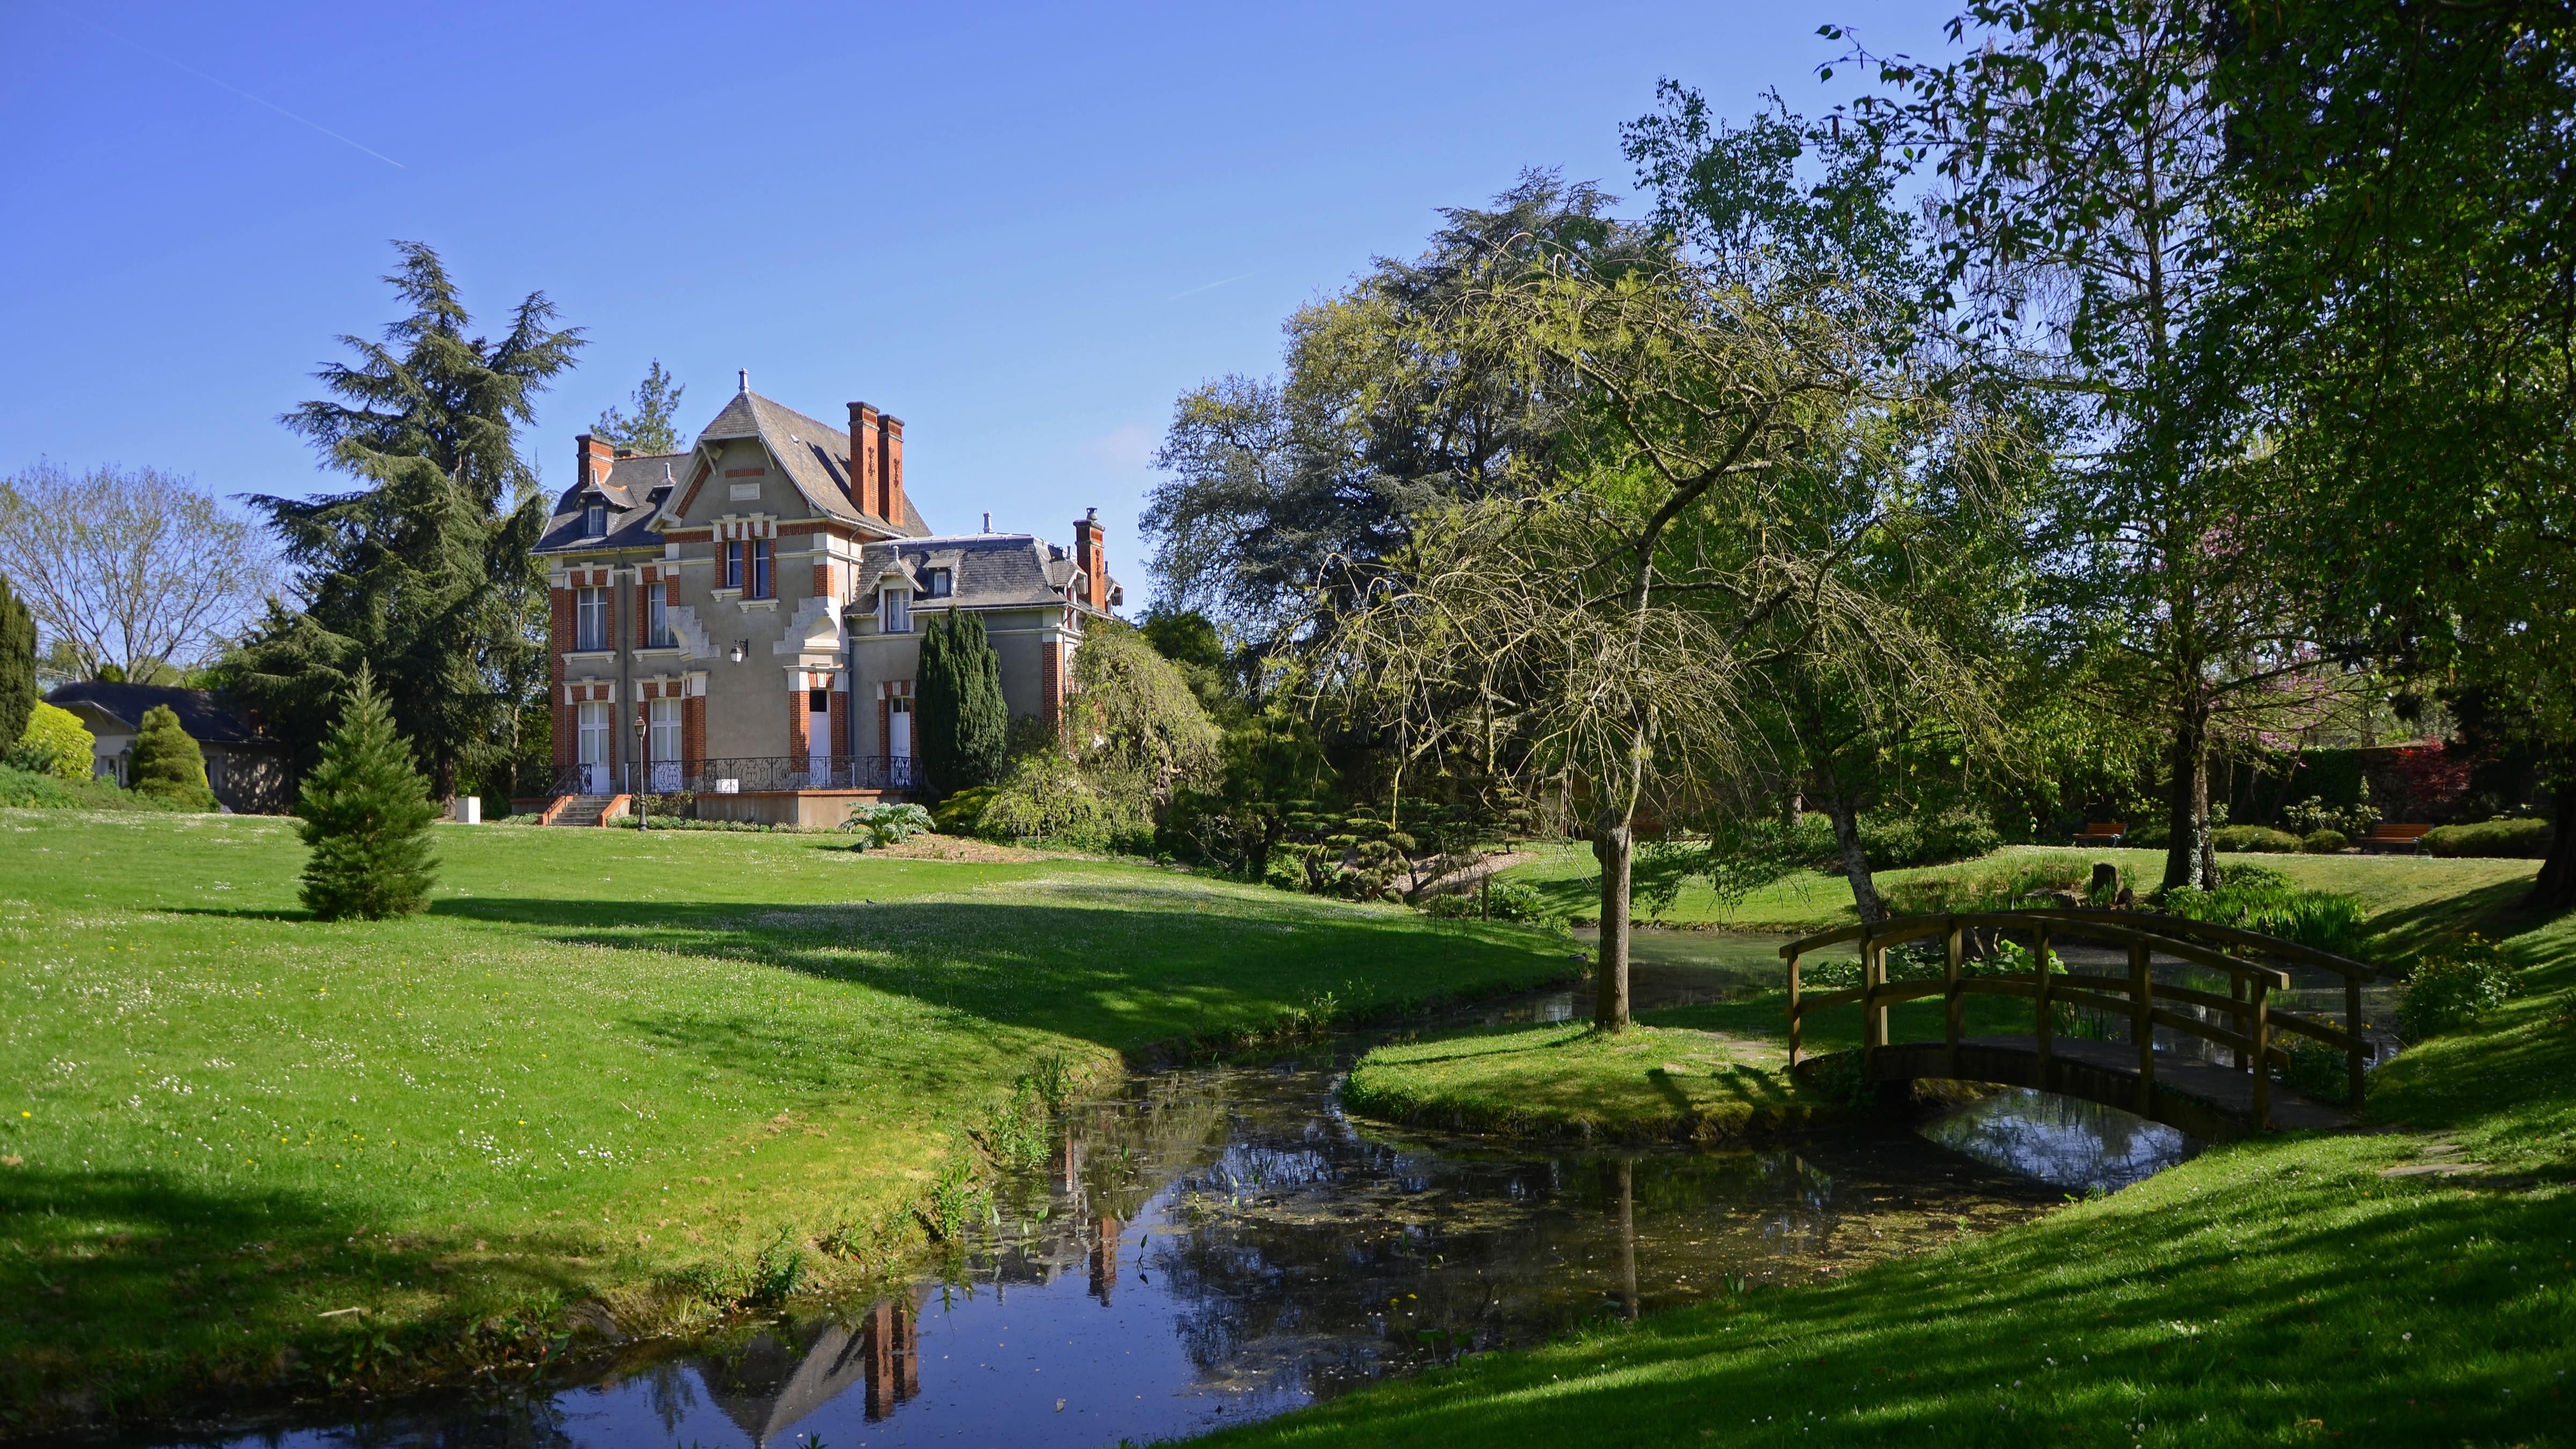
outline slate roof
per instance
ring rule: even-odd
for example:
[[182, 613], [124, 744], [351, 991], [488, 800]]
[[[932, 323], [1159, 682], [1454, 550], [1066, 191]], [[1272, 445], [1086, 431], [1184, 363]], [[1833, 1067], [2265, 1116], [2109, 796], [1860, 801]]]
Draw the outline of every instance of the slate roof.
[[139, 729], [143, 715], [155, 705], [167, 705], [176, 713], [183, 729], [200, 743], [273, 744], [245, 714], [210, 691], [170, 687], [94, 682], [78, 682], [60, 686], [45, 696], [46, 702], [65, 708], [78, 704], [89, 706], [131, 728]]
[[[900, 567], [915, 586], [914, 610], [933, 610], [954, 606], [980, 609], [1068, 603], [1065, 591], [1080, 570], [1067, 550], [1027, 534], [974, 534], [926, 537], [867, 544], [862, 549], [862, 598], [870, 598], [889, 564]], [[950, 569], [953, 594], [944, 598], [922, 597], [925, 570]]]
[[562, 495], [535, 548], [540, 553], [621, 548], [661, 549], [662, 540], [648, 528], [680, 475], [693, 463], [692, 453], [643, 455], [617, 459], [599, 490], [610, 509], [606, 537], [588, 535], [583, 528], [583, 488], [577, 485]]

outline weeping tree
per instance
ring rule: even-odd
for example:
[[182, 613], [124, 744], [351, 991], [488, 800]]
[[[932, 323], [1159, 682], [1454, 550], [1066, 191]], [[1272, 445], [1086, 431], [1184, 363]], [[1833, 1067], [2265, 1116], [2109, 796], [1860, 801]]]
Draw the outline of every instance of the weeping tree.
[[1682, 259], [1609, 271], [1566, 249], [1495, 249], [1473, 294], [1446, 318], [1462, 345], [1513, 360], [1531, 395], [1554, 399], [1553, 432], [1543, 453], [1526, 454], [1517, 488], [1447, 505], [1423, 518], [1394, 568], [1376, 570], [1321, 652], [1320, 697], [1383, 722], [1408, 762], [1443, 758], [1563, 802], [1590, 837], [1600, 866], [1601, 916], [1596, 1025], [1615, 1031], [1628, 1025], [1628, 923], [1639, 822], [1705, 812], [1778, 776], [1760, 721], [1771, 671], [1793, 660], [1837, 660], [1849, 681], [1939, 668], [1940, 648], [1869, 587], [1861, 563], [1913, 511], [1916, 461], [1947, 415], [1934, 392], [1889, 354], [1859, 312], [1815, 285], [1752, 281]]

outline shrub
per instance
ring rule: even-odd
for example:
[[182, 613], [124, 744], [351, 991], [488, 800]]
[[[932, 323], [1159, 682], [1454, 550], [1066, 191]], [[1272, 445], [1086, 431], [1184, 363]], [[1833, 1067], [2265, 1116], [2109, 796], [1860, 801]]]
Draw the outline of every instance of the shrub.
[[303, 876], [302, 899], [318, 917], [379, 919], [424, 910], [434, 864], [428, 851], [427, 829], [439, 813], [363, 664], [353, 691], [315, 769], [306, 777], [297, 808], [302, 838], [311, 850]]
[[2363, 904], [2356, 898], [2336, 893], [2299, 889], [2278, 873], [2249, 863], [2229, 866], [2218, 889], [2206, 891], [2185, 887], [2162, 892], [2157, 907], [2171, 915], [2267, 933], [2316, 949], [2351, 956], [2363, 950], [2368, 935]]
[[2423, 838], [2426, 849], [2433, 855], [2444, 857], [2545, 858], [2552, 836], [2552, 823], [2543, 818], [2493, 820], [2479, 823], [2436, 827]]
[[916, 804], [864, 803], [851, 806], [849, 817], [839, 828], [856, 836], [851, 848], [861, 853], [878, 846], [900, 844], [914, 834], [933, 829], [933, 819], [929, 811]]
[[0, 807], [99, 810], [170, 810], [180, 808], [167, 801], [118, 788], [111, 780], [65, 780], [50, 772], [32, 772], [0, 764]]
[[1441, 919], [1485, 919], [1538, 924], [1550, 924], [1558, 918], [1549, 910], [1545, 896], [1532, 885], [1515, 881], [1497, 881], [1487, 887], [1431, 897], [1424, 905], [1425, 914]]
[[2082, 892], [2088, 884], [2089, 868], [2072, 860], [2043, 860], [1888, 883], [1881, 887], [1882, 898], [1894, 915], [1914, 915], [1953, 911], [2008, 910], [2027, 904], [2027, 897], [2058, 891]]
[[2212, 846], [2216, 851], [2231, 853], [2298, 853], [2302, 848], [2301, 838], [2288, 832], [2263, 826], [2245, 825], [2220, 826], [2212, 832]]
[[95, 737], [68, 711], [40, 700], [34, 705], [20, 739], [8, 750], [5, 762], [16, 769], [48, 775], [63, 781], [76, 782], [90, 780], [95, 772]]
[[999, 787], [987, 785], [956, 792], [940, 802], [932, 811], [933, 827], [938, 833], [962, 837], [981, 835], [983, 814]]
[[2350, 848], [2351, 842], [2348, 836], [2337, 830], [2320, 828], [2309, 833], [2300, 840], [2301, 852], [2312, 854], [2335, 854]]
[[1041, 839], [1076, 849], [1109, 850], [1143, 841], [1150, 843], [1151, 825], [1142, 799], [1084, 770], [1060, 750], [1045, 750], [1020, 757], [986, 803], [978, 820], [978, 833], [993, 840]]
[[[1981, 811], [1963, 808], [1932, 814], [1871, 814], [1862, 816], [1857, 825], [1865, 857], [1872, 871], [1900, 870], [1982, 857], [2001, 847], [2001, 836]], [[1798, 858], [1818, 869], [1839, 872], [1842, 858], [1828, 816], [1812, 811], [1803, 817], [1792, 838]]]
[[2513, 965], [2495, 944], [2472, 932], [2459, 941], [2419, 962], [2410, 976], [2400, 1008], [2400, 1025], [2409, 1040], [2419, 1040], [2439, 1032], [2467, 1027], [2517, 993]]
[[202, 752], [197, 742], [184, 731], [174, 710], [165, 705], [156, 705], [145, 711], [132, 751], [129, 768], [132, 789], [139, 793], [156, 796], [193, 811], [213, 811], [218, 803], [209, 786]]

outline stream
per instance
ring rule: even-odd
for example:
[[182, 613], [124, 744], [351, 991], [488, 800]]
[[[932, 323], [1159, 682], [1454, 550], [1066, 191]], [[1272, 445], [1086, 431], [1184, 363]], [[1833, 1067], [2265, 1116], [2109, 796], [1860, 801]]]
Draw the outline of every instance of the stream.
[[[2072, 1194], [2119, 1189], [2198, 1150], [2173, 1130], [2088, 1104], [2018, 1090], [1990, 1096], [1926, 1124], [1718, 1150], [1513, 1144], [1388, 1129], [1344, 1117], [1337, 1085], [1364, 1040], [1339, 1040], [1265, 1067], [1190, 1068], [1133, 1076], [1117, 1098], [1072, 1107], [1043, 1159], [1005, 1173], [988, 1219], [907, 1292], [741, 1333], [607, 1382], [522, 1394], [455, 1392], [362, 1419], [158, 1444], [304, 1446], [928, 1445], [1101, 1446], [1179, 1437], [1331, 1397], [1381, 1377], [1771, 1284], [1811, 1281], [2027, 1219]], [[1631, 976], [1639, 1008], [1708, 1001], [1777, 981], [1776, 940], [1641, 931]], [[1425, 1017], [1416, 1027], [1576, 1016], [1577, 993], [1561, 990]]]

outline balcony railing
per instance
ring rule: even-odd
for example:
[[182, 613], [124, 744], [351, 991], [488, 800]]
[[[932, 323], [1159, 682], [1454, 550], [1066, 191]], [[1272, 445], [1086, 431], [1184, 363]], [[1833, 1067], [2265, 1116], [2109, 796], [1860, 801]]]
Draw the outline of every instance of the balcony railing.
[[[918, 783], [915, 761], [909, 757], [844, 756], [813, 759], [801, 765], [788, 757], [711, 758], [699, 761], [654, 761], [643, 766], [645, 790], [658, 794], [744, 794], [807, 790], [910, 790]], [[635, 766], [578, 765], [556, 772], [553, 794], [611, 794], [632, 792], [637, 786]]]

